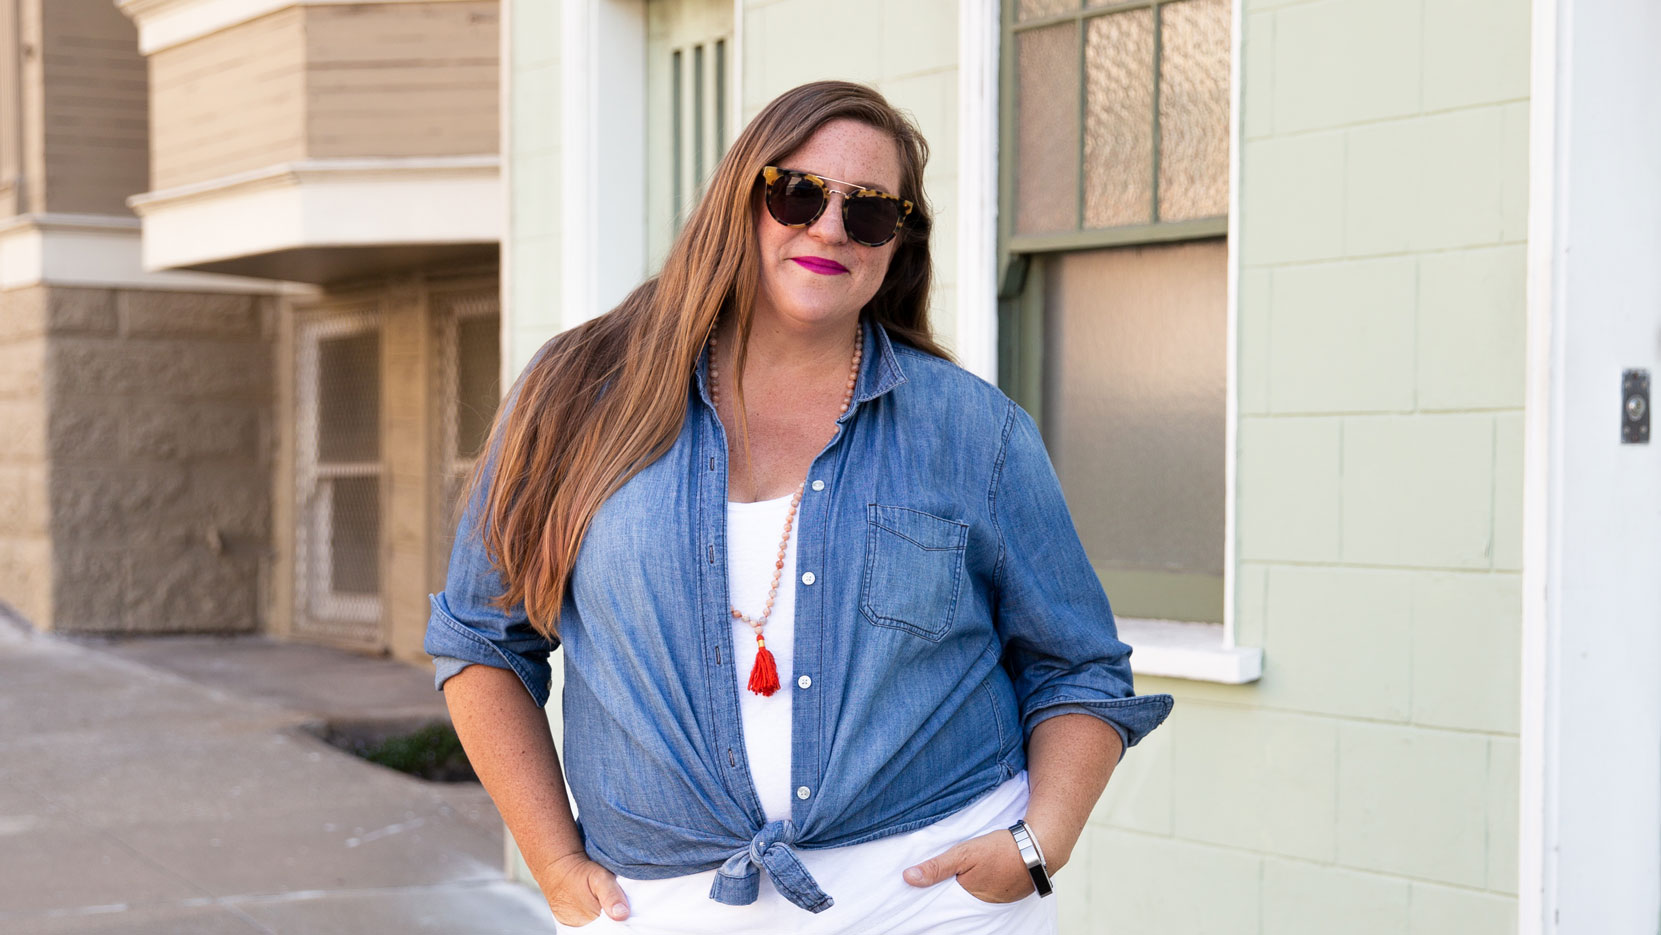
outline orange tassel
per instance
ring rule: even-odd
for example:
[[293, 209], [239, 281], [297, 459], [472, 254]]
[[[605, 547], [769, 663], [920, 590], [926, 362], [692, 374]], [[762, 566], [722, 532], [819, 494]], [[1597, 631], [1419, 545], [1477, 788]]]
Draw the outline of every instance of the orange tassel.
[[757, 640], [759, 649], [748, 683], [749, 690], [765, 697], [775, 693], [780, 687], [775, 660], [772, 654], [766, 647], [764, 639], [758, 633]]

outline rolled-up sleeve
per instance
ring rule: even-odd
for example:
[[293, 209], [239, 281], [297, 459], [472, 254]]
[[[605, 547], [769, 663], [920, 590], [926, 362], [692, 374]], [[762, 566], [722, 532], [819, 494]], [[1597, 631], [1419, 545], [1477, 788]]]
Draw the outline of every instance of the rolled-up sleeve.
[[1081, 543], [1062, 494], [1060, 484], [1034, 420], [1011, 401], [991, 492], [991, 511], [999, 536], [1000, 552], [994, 577], [996, 625], [1004, 646], [1004, 661], [1013, 682], [1025, 737], [1042, 721], [1061, 714], [1085, 712], [1115, 727], [1128, 749], [1167, 718], [1174, 702], [1169, 694], [1135, 696], [1129, 660], [1131, 647], [1119, 640], [1109, 601]]
[[[435, 687], [441, 690], [445, 681], [469, 664], [481, 664], [514, 671], [539, 707], [548, 702], [551, 674], [550, 655], [559, 642], [538, 633], [527, 619], [521, 603], [505, 611], [493, 605], [493, 599], [506, 590], [503, 581], [487, 555], [481, 523], [498, 452], [494, 447], [488, 454], [484, 476], [474, 490], [456, 530], [443, 593], [429, 595], [431, 611], [424, 639], [424, 650], [435, 658]], [[509, 392], [503, 418], [516, 402], [521, 378]]]

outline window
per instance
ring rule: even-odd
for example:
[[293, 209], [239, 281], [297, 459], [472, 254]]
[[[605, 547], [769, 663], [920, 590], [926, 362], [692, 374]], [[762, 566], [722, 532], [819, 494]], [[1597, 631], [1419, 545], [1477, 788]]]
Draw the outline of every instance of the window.
[[1000, 241], [1004, 262], [1000, 332], [1000, 382], [1040, 423], [1082, 539], [1120, 619], [1219, 623], [1223, 620], [1226, 417], [1228, 143], [1231, 9], [1228, 0], [1090, 0], [1005, 0]]

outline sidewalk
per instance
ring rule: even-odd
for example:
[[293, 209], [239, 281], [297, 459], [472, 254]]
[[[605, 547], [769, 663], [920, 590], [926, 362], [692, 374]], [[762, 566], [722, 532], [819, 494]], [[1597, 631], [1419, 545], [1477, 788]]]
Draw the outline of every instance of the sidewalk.
[[38, 636], [0, 614], [0, 931], [12, 935], [119, 933], [126, 935], [370, 935], [415, 932], [473, 935], [553, 932], [551, 915], [536, 893], [504, 880], [501, 819], [477, 784], [431, 784], [358, 759], [306, 734], [300, 725], [326, 718], [443, 717], [443, 701], [424, 672], [397, 662], [254, 638], [177, 637], [95, 644]]

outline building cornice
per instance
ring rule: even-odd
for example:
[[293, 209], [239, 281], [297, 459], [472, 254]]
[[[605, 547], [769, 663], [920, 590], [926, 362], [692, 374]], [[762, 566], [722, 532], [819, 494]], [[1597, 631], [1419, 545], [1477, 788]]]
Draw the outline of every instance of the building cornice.
[[180, 271], [150, 271], [143, 269], [140, 220], [129, 215], [101, 215], [49, 213], [18, 215], [0, 220], [0, 291], [43, 285], [224, 293], [311, 294], [313, 287], [244, 277]]
[[302, 160], [130, 197], [128, 203], [142, 220], [144, 267], [151, 270], [203, 268], [233, 260], [277, 256], [294, 251], [389, 247], [393, 248], [500, 243], [506, 215], [497, 154], [471, 156]]
[[[116, 0], [117, 7], [138, 26], [140, 52], [149, 55], [288, 8], [307, 6], [363, 5], [363, 0]], [[401, 4], [465, 2], [470, 0], [395, 0]]]

